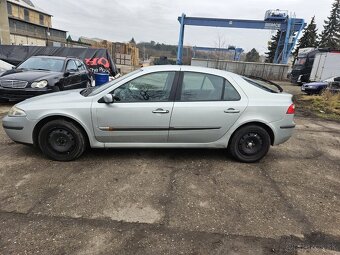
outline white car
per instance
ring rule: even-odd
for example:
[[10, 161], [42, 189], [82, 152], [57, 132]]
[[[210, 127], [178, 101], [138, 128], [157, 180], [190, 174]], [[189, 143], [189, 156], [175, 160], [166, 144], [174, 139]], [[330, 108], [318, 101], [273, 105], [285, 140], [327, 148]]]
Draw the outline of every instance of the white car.
[[16, 142], [36, 145], [44, 154], [53, 159], [63, 161], [73, 160], [82, 155], [88, 145], [93, 148], [203, 148], [228, 149], [237, 160], [244, 162], [256, 162], [266, 155], [271, 145], [277, 145], [286, 141], [291, 137], [294, 127], [294, 105], [290, 94], [283, 93], [280, 87], [272, 83], [248, 78], [224, 71], [190, 66], [154, 66], [140, 69], [99, 87], [90, 87], [86, 89], [60, 92], [29, 99], [14, 106], [3, 120], [3, 127], [10, 138]]

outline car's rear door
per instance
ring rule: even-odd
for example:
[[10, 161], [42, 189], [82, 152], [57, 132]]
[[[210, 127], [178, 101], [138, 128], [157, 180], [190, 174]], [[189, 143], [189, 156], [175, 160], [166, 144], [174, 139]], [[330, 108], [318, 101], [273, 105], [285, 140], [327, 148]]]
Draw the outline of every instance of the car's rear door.
[[177, 92], [170, 124], [170, 129], [168, 143], [208, 143], [216, 141], [225, 135], [230, 128], [240, 116], [247, 106], [248, 100], [242, 91], [237, 91], [230, 81], [223, 77], [205, 73], [191, 72], [181, 72], [180, 79], [180, 83]]
[[100, 100], [93, 103], [92, 108], [94, 123], [94, 130], [97, 141], [105, 142], [109, 148], [110, 143], [166, 143], [168, 138], [170, 121], [173, 108], [175, 92], [174, 84], [176, 84], [178, 74], [174, 71], [163, 71], [161, 72], [154, 72], [140, 76], [120, 86], [111, 92], [119, 100], [111, 104], [107, 104]]
[[88, 81], [89, 83], [90, 78], [88, 74], [88, 72], [84, 64], [82, 61], [76, 60], [77, 66], [78, 66], [79, 76], [79, 88], [83, 88], [87, 87]]

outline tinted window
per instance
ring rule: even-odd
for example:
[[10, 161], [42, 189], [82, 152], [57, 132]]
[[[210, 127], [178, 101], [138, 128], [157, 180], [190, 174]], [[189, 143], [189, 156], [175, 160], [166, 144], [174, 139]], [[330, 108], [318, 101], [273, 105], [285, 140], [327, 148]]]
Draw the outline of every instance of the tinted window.
[[84, 65], [81, 61], [77, 60], [76, 61], [77, 65], [79, 70], [86, 70], [85, 66]]
[[76, 65], [75, 61], [71, 60], [69, 60], [67, 64], [67, 66], [66, 70], [69, 71], [77, 71], [78, 69], [77, 65]]
[[222, 99], [223, 86], [224, 80], [222, 77], [217, 76], [208, 74], [188, 72], [184, 72], [183, 83], [182, 81], [181, 101], [216, 101]]
[[7, 3], [7, 10], [9, 15], [12, 15], [12, 5], [9, 3]]
[[239, 94], [236, 90], [228, 80], [225, 80], [225, 84], [224, 95], [223, 100], [226, 101], [239, 101], [241, 98]]
[[151, 102], [168, 101], [170, 96], [170, 93], [175, 76], [175, 72], [159, 72], [155, 73], [147, 74], [137, 78], [121, 86], [114, 91], [115, 96], [117, 96], [120, 100], [120, 102], [143, 102], [147, 101]]

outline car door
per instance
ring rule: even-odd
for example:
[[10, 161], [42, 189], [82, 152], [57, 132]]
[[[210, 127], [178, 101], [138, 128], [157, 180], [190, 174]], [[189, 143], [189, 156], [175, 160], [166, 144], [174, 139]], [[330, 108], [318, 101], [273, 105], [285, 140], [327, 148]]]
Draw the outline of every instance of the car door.
[[100, 100], [93, 103], [92, 109], [94, 121], [95, 136], [98, 141], [107, 143], [108, 148], [110, 143], [166, 143], [168, 139], [170, 119], [174, 103], [173, 101], [175, 92], [174, 84], [176, 84], [176, 79], [177, 75], [175, 71], [156, 72], [143, 75], [128, 82], [120, 86], [111, 92], [117, 100], [111, 104], [107, 104]]
[[78, 85], [79, 87], [80, 79], [78, 68], [76, 62], [72, 59], [71, 59], [67, 61], [65, 72], [66, 73], [68, 74], [64, 81], [64, 89], [73, 89], [77, 88]]
[[208, 143], [216, 141], [224, 136], [230, 128], [240, 116], [247, 106], [248, 100], [241, 90], [239, 94], [230, 81], [222, 77], [204, 73], [192, 72], [181, 72], [180, 84], [177, 93], [170, 124], [169, 143]]

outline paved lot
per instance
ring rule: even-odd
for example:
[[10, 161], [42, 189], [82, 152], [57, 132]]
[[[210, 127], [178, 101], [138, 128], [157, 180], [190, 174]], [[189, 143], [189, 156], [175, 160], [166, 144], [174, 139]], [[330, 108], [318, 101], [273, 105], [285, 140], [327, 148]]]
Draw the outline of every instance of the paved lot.
[[[266, 158], [257, 164], [243, 164], [235, 162], [221, 150], [92, 150], [76, 162], [60, 163], [47, 160], [36, 150], [30, 147], [13, 143], [0, 128], [0, 254], [222, 254], [340, 254], [340, 123], [297, 117], [297, 128], [293, 138], [285, 144], [272, 148]], [[10, 106], [0, 105], [0, 115], [4, 114]]]

